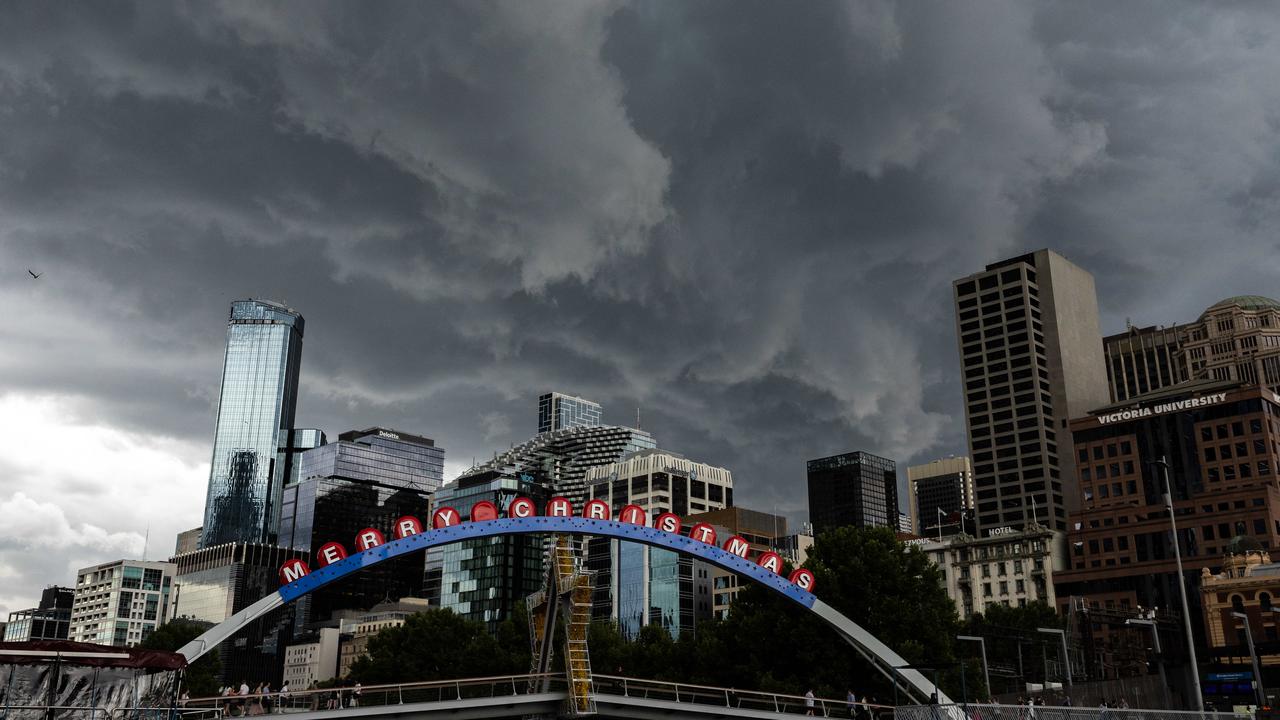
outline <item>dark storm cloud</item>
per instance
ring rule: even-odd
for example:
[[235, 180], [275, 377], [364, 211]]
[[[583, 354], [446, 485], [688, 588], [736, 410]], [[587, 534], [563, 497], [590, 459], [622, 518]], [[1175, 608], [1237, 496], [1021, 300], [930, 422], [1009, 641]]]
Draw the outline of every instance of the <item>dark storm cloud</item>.
[[[949, 282], [999, 257], [1053, 245], [1096, 275], [1107, 331], [1134, 323], [1187, 321], [1222, 295], [1274, 294], [1280, 168], [1277, 13], [1269, 4], [890, 3], [243, 3], [8, 5], [0, 26], [0, 266], [0, 395], [68, 398], [74, 417], [149, 438], [176, 437], [203, 463], [214, 414], [228, 300], [248, 296], [282, 298], [307, 316], [299, 422], [331, 432], [382, 423], [438, 438], [453, 463], [470, 463], [531, 434], [537, 393], [556, 388], [602, 401], [608, 422], [640, 422], [666, 447], [734, 470], [742, 503], [804, 517], [803, 460], [860, 448], [912, 463], [963, 450]], [[26, 493], [13, 507], [51, 501], [21, 469], [0, 478], [0, 499]], [[30, 283], [25, 267], [49, 273]]]

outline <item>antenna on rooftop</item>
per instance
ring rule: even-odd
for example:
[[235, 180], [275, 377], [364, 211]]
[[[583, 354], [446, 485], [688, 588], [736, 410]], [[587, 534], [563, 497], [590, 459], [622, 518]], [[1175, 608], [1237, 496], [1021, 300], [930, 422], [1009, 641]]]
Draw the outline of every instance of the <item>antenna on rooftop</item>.
[[144, 547], [142, 555], [142, 560], [146, 561], [147, 557], [147, 550], [149, 543], [149, 523], [148, 523], [144, 537]]
[[641, 423], [640, 406], [638, 405], [636, 409], [636, 429], [641, 429]]

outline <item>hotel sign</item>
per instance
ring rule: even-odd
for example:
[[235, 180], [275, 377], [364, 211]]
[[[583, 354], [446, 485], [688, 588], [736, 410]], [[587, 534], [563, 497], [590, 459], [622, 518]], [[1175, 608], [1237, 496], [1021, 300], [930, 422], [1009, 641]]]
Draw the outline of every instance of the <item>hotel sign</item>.
[[1102, 425], [1193, 409], [1220, 403], [1225, 400], [1227, 393], [1223, 392], [1177, 401], [1159, 404], [1147, 407], [1129, 409], [1104, 415], [1097, 416], [1097, 420]]

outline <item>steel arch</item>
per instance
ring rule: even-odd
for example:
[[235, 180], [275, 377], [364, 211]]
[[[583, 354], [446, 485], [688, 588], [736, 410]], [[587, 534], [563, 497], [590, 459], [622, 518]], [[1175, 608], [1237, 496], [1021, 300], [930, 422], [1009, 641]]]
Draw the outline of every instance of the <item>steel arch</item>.
[[710, 544], [682, 535], [642, 525], [580, 517], [536, 516], [525, 518], [503, 518], [489, 521], [469, 522], [426, 531], [379, 545], [313, 571], [232, 616], [178, 650], [190, 663], [254, 620], [279, 607], [346, 576], [389, 559], [413, 552], [472, 539], [524, 534], [563, 534], [586, 535], [639, 543], [692, 556], [734, 573], [751, 578], [812, 612], [828, 624], [891, 681], [904, 685], [908, 692], [926, 701], [936, 694], [937, 702], [948, 703], [950, 699], [918, 671], [907, 667], [907, 661], [870, 633], [808, 591], [747, 559]]

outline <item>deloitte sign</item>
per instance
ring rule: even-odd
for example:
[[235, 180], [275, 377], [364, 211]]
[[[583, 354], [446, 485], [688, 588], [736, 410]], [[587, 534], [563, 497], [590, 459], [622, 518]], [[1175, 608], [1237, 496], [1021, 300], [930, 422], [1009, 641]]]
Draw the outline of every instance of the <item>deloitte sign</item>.
[[[429, 531], [417, 517], [405, 516], [396, 520], [392, 532], [397, 541], [442, 531], [464, 524], [460, 513], [452, 507], [440, 507], [432, 513]], [[616, 520], [621, 523], [648, 528], [670, 535], [681, 535], [682, 522], [678, 514], [662, 513], [649, 525], [646, 511], [633, 503], [622, 508]], [[749, 559], [751, 554], [749, 543], [738, 535], [731, 536], [718, 545], [716, 529], [707, 523], [698, 523], [689, 528], [687, 538], [715, 547], [743, 559]], [[279, 578], [282, 586], [296, 585], [312, 572], [306, 562], [294, 558], [280, 567]], [[383, 532], [371, 527], [357, 532], [353, 545], [361, 554], [370, 554], [387, 542]], [[340, 542], [332, 541], [321, 546], [316, 553], [316, 562], [321, 569], [348, 559], [347, 549]], [[537, 505], [528, 497], [518, 497], [510, 502], [507, 512], [508, 519], [517, 521], [538, 519]], [[491, 501], [481, 501], [472, 506], [468, 524], [492, 522], [501, 520], [500, 511]], [[567, 498], [554, 497], [545, 504], [544, 518], [575, 518], [572, 504]], [[587, 520], [610, 521], [610, 505], [602, 500], [594, 499], [584, 503], [580, 517]], [[783, 573], [783, 558], [775, 552], [767, 551], [758, 555], [754, 564], [776, 575]], [[812, 592], [815, 582], [814, 573], [801, 567], [790, 574], [788, 581], [805, 592]], [[527, 528], [536, 531], [543, 528]]]

